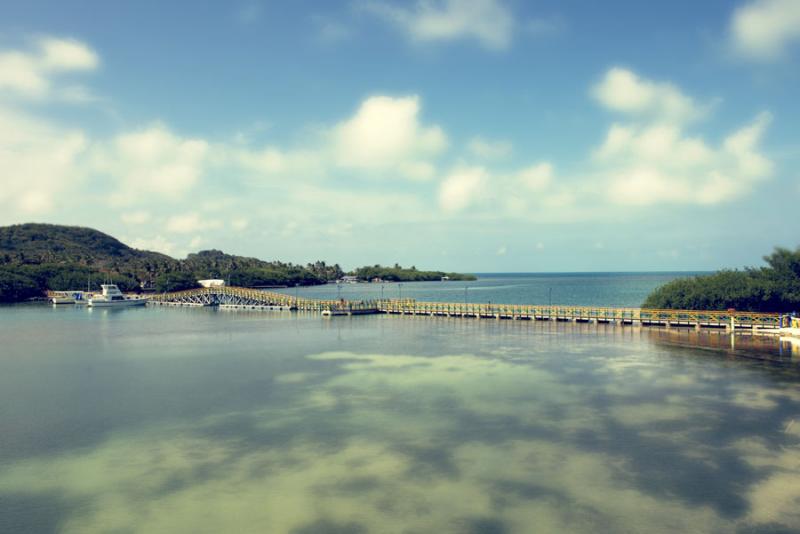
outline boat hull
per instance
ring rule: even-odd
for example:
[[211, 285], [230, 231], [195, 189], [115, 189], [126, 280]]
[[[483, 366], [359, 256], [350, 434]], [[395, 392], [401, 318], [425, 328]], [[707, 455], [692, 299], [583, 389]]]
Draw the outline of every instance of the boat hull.
[[121, 308], [127, 307], [142, 306], [146, 304], [146, 299], [129, 299], [117, 301], [97, 301], [90, 298], [88, 305], [91, 307]]

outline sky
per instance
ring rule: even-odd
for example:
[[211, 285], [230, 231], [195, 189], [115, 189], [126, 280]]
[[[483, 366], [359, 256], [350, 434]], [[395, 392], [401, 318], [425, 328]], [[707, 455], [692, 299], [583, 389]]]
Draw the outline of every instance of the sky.
[[90, 226], [138, 247], [182, 257], [201, 248], [299, 263], [322, 260], [349, 268], [376, 263], [473, 272], [636, 271], [708, 270], [756, 265], [776, 246], [798, 247], [800, 233], [800, 0], [683, 1], [420, 0], [116, 2], [30, 0], [4, 3], [0, 20], [0, 225], [35, 222]]

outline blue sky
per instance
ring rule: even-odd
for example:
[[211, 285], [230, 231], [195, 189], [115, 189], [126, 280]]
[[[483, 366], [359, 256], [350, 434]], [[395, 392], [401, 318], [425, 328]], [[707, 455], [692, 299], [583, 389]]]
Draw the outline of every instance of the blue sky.
[[230, 2], [31, 2], [6, 4], [0, 29], [0, 225], [36, 221], [92, 226], [138, 246], [179, 256], [203, 248], [301, 263], [321, 259], [347, 266], [398, 262], [422, 267], [472, 271], [702, 270], [755, 264], [776, 245], [800, 245], [800, 104], [800, 1], [788, 0], [613, 2], [490, 0]]

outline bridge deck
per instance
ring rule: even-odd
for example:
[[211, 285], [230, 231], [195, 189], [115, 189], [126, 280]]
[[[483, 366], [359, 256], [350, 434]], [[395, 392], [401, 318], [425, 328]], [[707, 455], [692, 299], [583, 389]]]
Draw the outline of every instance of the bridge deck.
[[656, 310], [650, 309], [553, 305], [555, 306], [425, 302], [409, 299], [399, 300], [391, 299], [367, 301], [343, 301], [296, 298], [286, 294], [261, 290], [226, 286], [222, 287], [201, 288], [171, 293], [157, 294], [148, 297], [149, 303], [182, 306], [226, 306], [259, 309], [286, 309], [321, 312], [332, 315], [351, 315], [371, 313], [522, 320], [543, 320], [632, 324], [647, 326], [687, 326], [717, 328], [734, 328], [772, 329], [781, 327], [781, 315], [771, 313], [683, 310]]

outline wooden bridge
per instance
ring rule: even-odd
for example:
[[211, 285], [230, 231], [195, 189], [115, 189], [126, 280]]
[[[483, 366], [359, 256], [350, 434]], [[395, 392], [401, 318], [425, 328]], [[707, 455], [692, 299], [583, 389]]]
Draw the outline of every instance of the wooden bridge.
[[780, 328], [782, 319], [780, 314], [730, 311], [662, 310], [631, 308], [572, 306], [553, 306], [425, 302], [412, 299], [389, 299], [362, 301], [324, 300], [297, 298], [286, 294], [256, 289], [225, 286], [194, 289], [170, 293], [148, 295], [148, 303], [155, 305], [188, 306], [215, 306], [258, 310], [275, 309], [317, 312], [333, 315], [351, 315], [375, 313], [406, 315], [471, 318], [482, 319], [580, 322], [669, 327], [775, 329]]
[[216, 306], [255, 310], [262, 309], [279, 309], [316, 312], [336, 311], [336, 314], [380, 313], [377, 301], [364, 301], [324, 300], [297, 298], [281, 293], [257, 289], [226, 286], [219, 287], [200, 288], [168, 293], [154, 294], [147, 296], [148, 304], [174, 306]]

